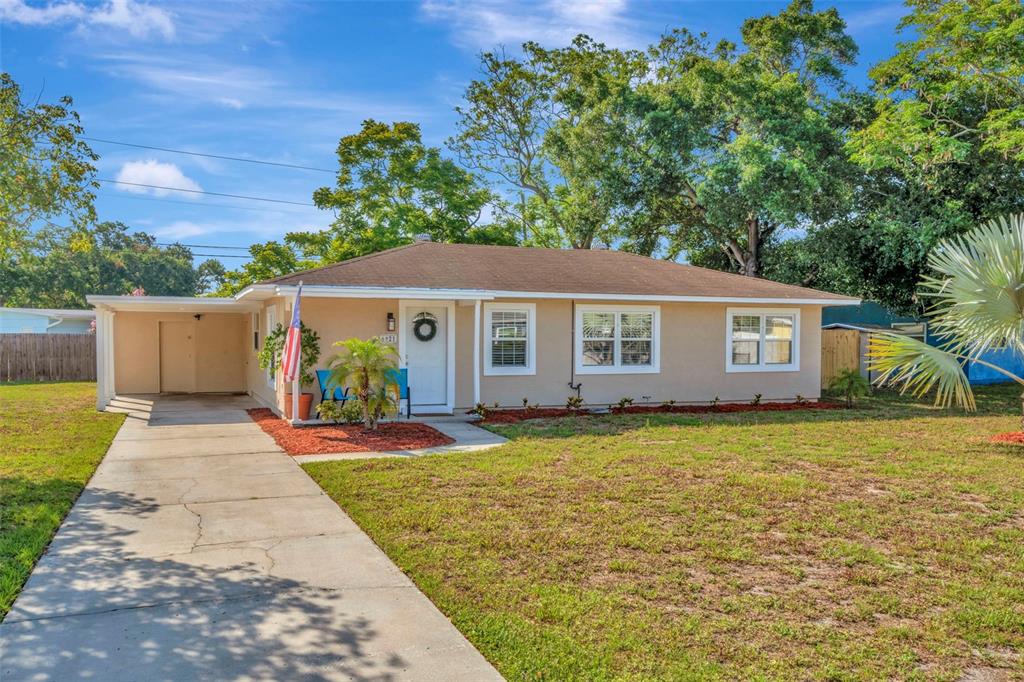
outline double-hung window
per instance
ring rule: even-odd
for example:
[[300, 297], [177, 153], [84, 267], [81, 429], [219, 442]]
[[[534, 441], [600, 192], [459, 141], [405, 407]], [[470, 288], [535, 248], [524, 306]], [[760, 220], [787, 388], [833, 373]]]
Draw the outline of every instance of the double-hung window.
[[659, 306], [631, 306], [577, 305], [575, 325], [576, 331], [575, 349], [577, 374], [654, 373], [659, 372]]
[[485, 357], [484, 374], [489, 376], [506, 375], [534, 375], [536, 371], [535, 353], [536, 343], [535, 320], [535, 304], [529, 303], [503, 304], [485, 304]]
[[799, 369], [799, 309], [785, 309], [729, 308], [727, 314], [726, 370], [730, 372], [757, 371], [795, 371]]

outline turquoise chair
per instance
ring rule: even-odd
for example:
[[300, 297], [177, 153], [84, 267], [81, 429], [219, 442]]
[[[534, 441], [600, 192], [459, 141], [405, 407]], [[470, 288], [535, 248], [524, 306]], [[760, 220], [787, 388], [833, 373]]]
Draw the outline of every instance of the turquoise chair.
[[348, 394], [351, 387], [340, 388], [342, 387], [334, 387], [333, 394], [329, 396], [330, 391], [329, 382], [330, 370], [322, 369], [316, 370], [316, 374], [319, 388], [321, 393], [321, 401], [332, 400], [342, 402], [356, 398]]
[[404, 368], [396, 370], [389, 370], [386, 374], [386, 379], [389, 385], [397, 395], [397, 401], [406, 400], [406, 407], [407, 419], [411, 418], [411, 391], [408, 382], [408, 368]]

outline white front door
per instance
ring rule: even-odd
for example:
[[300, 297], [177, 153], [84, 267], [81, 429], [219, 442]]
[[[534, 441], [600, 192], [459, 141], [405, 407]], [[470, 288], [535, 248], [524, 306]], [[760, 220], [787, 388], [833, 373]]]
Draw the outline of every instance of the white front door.
[[447, 311], [445, 306], [411, 304], [403, 309], [404, 362], [408, 370], [408, 380], [413, 406], [417, 408], [445, 408], [448, 401], [447, 340]]

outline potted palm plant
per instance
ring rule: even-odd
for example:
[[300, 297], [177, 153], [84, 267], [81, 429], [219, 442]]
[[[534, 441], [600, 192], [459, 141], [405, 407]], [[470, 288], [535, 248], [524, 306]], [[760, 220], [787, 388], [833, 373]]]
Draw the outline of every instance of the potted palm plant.
[[[301, 350], [299, 363], [300, 385], [304, 387], [313, 385], [315, 381], [313, 373], [320, 358], [320, 339], [318, 333], [301, 323]], [[283, 349], [288, 330], [280, 323], [265, 337], [263, 346], [257, 356], [259, 367], [264, 370], [271, 369], [275, 373], [281, 368]], [[299, 402], [299, 419], [305, 420], [309, 418], [313, 395], [311, 392], [301, 392]], [[288, 394], [285, 401], [285, 417], [290, 419], [292, 410], [291, 386], [287, 384], [286, 389]]]
[[944, 340], [936, 347], [909, 337], [888, 333], [874, 334], [869, 345], [870, 368], [881, 373], [877, 383], [891, 383], [919, 397], [935, 389], [937, 405], [946, 406], [954, 402], [968, 411], [976, 410], [974, 395], [964, 365], [971, 362], [991, 368], [1024, 387], [1024, 378], [982, 359], [984, 352], [995, 347], [1008, 347], [1024, 354], [1024, 213], [993, 220], [958, 237], [940, 242], [929, 255], [928, 264], [935, 275], [922, 279], [920, 295], [934, 302], [929, 311], [929, 334]]
[[328, 384], [330, 388], [348, 383], [352, 388], [362, 409], [364, 427], [369, 430], [375, 430], [379, 419], [397, 407], [395, 400], [387, 388], [389, 374], [396, 371], [398, 366], [398, 354], [394, 347], [383, 343], [377, 338], [367, 339], [351, 338], [334, 344], [342, 350], [329, 361], [328, 366], [330, 370]]

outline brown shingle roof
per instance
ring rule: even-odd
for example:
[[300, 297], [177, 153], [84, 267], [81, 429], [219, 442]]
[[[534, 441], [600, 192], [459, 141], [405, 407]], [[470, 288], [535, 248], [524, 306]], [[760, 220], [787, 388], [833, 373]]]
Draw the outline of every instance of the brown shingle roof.
[[836, 294], [610, 250], [571, 250], [417, 242], [412, 244], [269, 280], [263, 284], [296, 284], [301, 280], [306, 285], [392, 287], [584, 294], [609, 294], [751, 298], [854, 300]]

